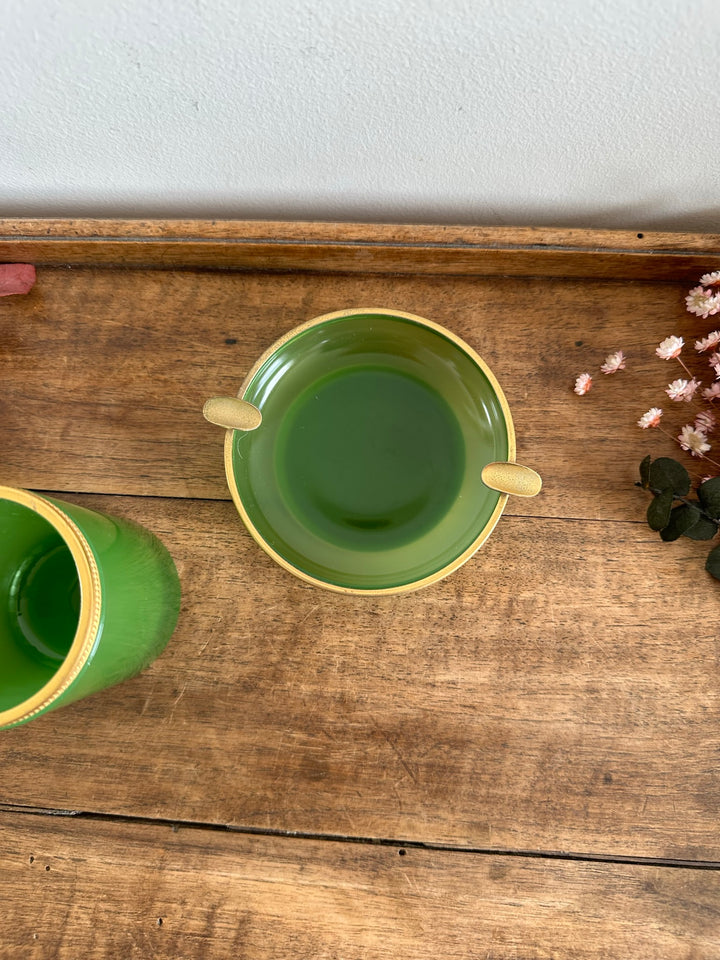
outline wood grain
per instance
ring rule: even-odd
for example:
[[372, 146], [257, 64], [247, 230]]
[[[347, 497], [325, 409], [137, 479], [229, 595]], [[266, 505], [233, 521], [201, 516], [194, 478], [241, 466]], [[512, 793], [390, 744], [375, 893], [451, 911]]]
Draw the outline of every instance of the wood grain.
[[88, 822], [58, 818], [0, 815], [0, 862], [2, 870], [0, 953], [6, 960], [74, 960], [78, 957], [169, 958], [216, 958], [386, 960], [425, 958], [431, 951], [439, 957], [540, 960], [565, 956], [583, 960], [616, 956], [629, 960], [662, 957], [698, 960], [716, 958], [720, 932], [720, 872], [621, 864], [583, 863], [220, 833], [143, 824]]
[[342, 272], [492, 276], [597, 277], [693, 281], [700, 273], [720, 267], [720, 236], [599, 230], [415, 225], [247, 221], [35, 220], [0, 220], [0, 259], [12, 262], [28, 261], [43, 265], [114, 264], [123, 266], [184, 267]]
[[[686, 313], [683, 297], [701, 273], [720, 268], [720, 237], [634, 232], [225, 221], [0, 220], [0, 261], [37, 263], [38, 282], [28, 296], [0, 298], [0, 479], [138, 520], [162, 538], [176, 559], [184, 590], [180, 624], [167, 650], [142, 676], [0, 736], [0, 957], [159, 957], [482, 958], [716, 957], [719, 934], [720, 792], [720, 642], [716, 631], [718, 586], [702, 569], [708, 545], [686, 540], [666, 546], [643, 523], [647, 495], [633, 486], [642, 456], [678, 453], [672, 440], [634, 425], [649, 406], [665, 406], [668, 431], [677, 433], [688, 415], [663, 403], [665, 385], [682, 372], [653, 356], [656, 343], [674, 333], [693, 343], [713, 326]], [[222, 467], [222, 433], [202, 420], [202, 405], [209, 396], [235, 392], [256, 357], [291, 326], [330, 310], [367, 305], [393, 307], [441, 322], [478, 349], [497, 375], [513, 409], [520, 458], [544, 475], [544, 492], [533, 501], [513, 501], [482, 552], [449, 579], [417, 594], [372, 599], [325, 593], [283, 572], [250, 540], [228, 498]], [[604, 357], [619, 348], [629, 356], [626, 370], [611, 378], [598, 373]], [[597, 378], [587, 398], [573, 395], [572, 382], [584, 370]], [[81, 812], [73, 817], [29, 815], [31, 809]], [[653, 857], [658, 863], [608, 862]]]
[[441, 843], [474, 848], [720, 860], [720, 662], [717, 631], [717, 588], [702, 570], [705, 543], [663, 544], [642, 524], [504, 518], [482, 551], [452, 577], [415, 595], [375, 598], [334, 595], [304, 584], [274, 564], [245, 533], [230, 503], [89, 496], [71, 499], [142, 522], [168, 545], [180, 569], [184, 597], [178, 630], [165, 653], [142, 677], [0, 736], [0, 802], [339, 836]]
[[[656, 431], [640, 432], [635, 422], [650, 406], [663, 406], [667, 381], [683, 373], [679, 365], [658, 360], [653, 348], [670, 333], [683, 335], [689, 344], [709, 331], [709, 325], [685, 311], [685, 285], [599, 281], [486, 279], [287, 274], [44, 268], [31, 295], [0, 300], [0, 412], [1, 420], [0, 471], [5, 483], [32, 488], [161, 496], [228, 498], [222, 463], [223, 434], [201, 418], [202, 405], [209, 396], [235, 393], [253, 362], [276, 338], [300, 322], [341, 307], [368, 305], [395, 307], [436, 320], [466, 339], [489, 362], [508, 395], [518, 435], [518, 459], [538, 469], [545, 481], [543, 494], [533, 501], [511, 501], [513, 514], [623, 520], [643, 515], [633, 485], [644, 454], [679, 453], [679, 448]], [[628, 355], [627, 369], [612, 377], [601, 376], [598, 368], [609, 352], [622, 348]], [[685, 404], [665, 404], [668, 429], [677, 433], [689, 415]], [[581, 399], [572, 392], [575, 377], [586, 369], [596, 376], [595, 388]]]

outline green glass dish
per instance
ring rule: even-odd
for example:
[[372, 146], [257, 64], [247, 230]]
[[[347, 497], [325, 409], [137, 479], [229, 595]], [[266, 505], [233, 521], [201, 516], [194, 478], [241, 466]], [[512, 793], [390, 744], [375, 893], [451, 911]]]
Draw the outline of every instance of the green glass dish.
[[[408, 313], [375, 308], [341, 311], [319, 317], [290, 331], [257, 360], [237, 395], [256, 420], [226, 433], [225, 462], [228, 484], [241, 517], [257, 542], [281, 565], [307, 581], [329, 589], [361, 593], [388, 593], [414, 589], [439, 579], [465, 562], [489, 535], [504, 508], [508, 495], [483, 483], [482, 474], [488, 464], [515, 460], [515, 440], [511, 416], [503, 392], [489, 368], [464, 341], [435, 323]], [[207, 412], [212, 422], [230, 425]]]
[[180, 609], [180, 584], [173, 560], [160, 540], [138, 524], [28, 491], [0, 486], [0, 540], [3, 545], [0, 561], [0, 728], [12, 727], [115, 684], [139, 672], [160, 654], [174, 630]]

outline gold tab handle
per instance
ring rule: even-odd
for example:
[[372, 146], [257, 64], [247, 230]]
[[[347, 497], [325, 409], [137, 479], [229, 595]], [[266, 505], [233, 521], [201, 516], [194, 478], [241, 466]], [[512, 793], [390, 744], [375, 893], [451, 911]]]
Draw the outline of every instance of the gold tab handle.
[[206, 402], [203, 409], [203, 416], [210, 422], [223, 428], [248, 432], [257, 429], [262, 421], [262, 414], [259, 409], [247, 401], [234, 397], [213, 397]]
[[513, 462], [491, 462], [484, 467], [481, 475], [483, 483], [490, 488], [499, 492], [522, 497], [534, 497], [540, 492], [542, 485], [542, 479], [536, 471], [529, 467]]

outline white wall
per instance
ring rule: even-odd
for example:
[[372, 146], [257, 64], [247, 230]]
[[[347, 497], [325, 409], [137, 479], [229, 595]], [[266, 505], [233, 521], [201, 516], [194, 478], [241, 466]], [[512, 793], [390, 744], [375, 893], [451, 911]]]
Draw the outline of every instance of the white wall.
[[4, 0], [0, 38], [0, 216], [181, 216], [345, 219], [678, 229], [720, 232], [720, 150], [718, 134], [720, 78], [720, 2], [712, 0], [303, 0]]

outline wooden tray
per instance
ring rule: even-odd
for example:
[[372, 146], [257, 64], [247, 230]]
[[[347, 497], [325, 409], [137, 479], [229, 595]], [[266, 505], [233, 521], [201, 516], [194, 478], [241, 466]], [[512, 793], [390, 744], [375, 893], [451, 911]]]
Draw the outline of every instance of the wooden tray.
[[[670, 369], [653, 355], [656, 342], [673, 333], [691, 342], [711, 328], [684, 310], [684, 294], [703, 272], [720, 268], [720, 238], [669, 234], [346, 224], [231, 222], [0, 221], [0, 262], [35, 262], [39, 280], [29, 296], [0, 299], [0, 476], [4, 483], [48, 491], [144, 523], [168, 544], [180, 571], [185, 596], [178, 629], [167, 651], [141, 677], [0, 736], [0, 825], [15, 871], [12, 926], [26, 932], [24, 905], [38, 895], [32, 836], [70, 864], [77, 841], [103, 861], [109, 888], [128, 872], [114, 846], [135, 843], [136, 883], [154, 886], [160, 875], [172, 897], [193, 897], [173, 865], [189, 857], [191, 880], [224, 917], [247, 895], [223, 889], [208, 860], [215, 848], [252, 861], [270, 892], [279, 878], [299, 896], [304, 863], [318, 888], [335, 890], [316, 929], [289, 905], [274, 915], [269, 891], [252, 902], [244, 956], [424, 956], [430, 939], [444, 956], [604, 956], [622, 942], [622, 956], [676, 955], [689, 944], [702, 957], [720, 933], [710, 893], [717, 891], [720, 848], [718, 585], [703, 571], [707, 543], [662, 544], [643, 522], [647, 496], [633, 485], [642, 456], [676, 453], [671, 441], [634, 425], [641, 413], [660, 402]], [[207, 396], [235, 392], [254, 359], [285, 330], [320, 313], [355, 306], [385, 306], [420, 314], [455, 330], [487, 360], [507, 394], [517, 430], [518, 457], [544, 475], [544, 491], [535, 501], [513, 502], [485, 548], [453, 577], [415, 595], [371, 599], [321, 592], [281, 570], [249, 539], [229, 499], [222, 467], [222, 436], [199, 413]], [[599, 381], [585, 399], [572, 394], [573, 378], [619, 348], [629, 355], [627, 371]], [[55, 903], [75, 898], [75, 948], [87, 947], [86, 887], [65, 873]], [[241, 831], [244, 839], [215, 832], [198, 853], [195, 833], [166, 855], [169, 823]], [[197, 956], [226, 955], [232, 941], [223, 924], [198, 938]], [[71, 822], [28, 819], [30, 810], [82, 812], [82, 831]], [[143, 951], [183, 951], [155, 928]], [[333, 867], [331, 837], [352, 878], [353, 898], [342, 899], [349, 874]], [[373, 936], [358, 933], [352, 903], [372, 917]], [[164, 910], [162, 888], [150, 897], [151, 913]], [[307, 953], [291, 951], [283, 937], [299, 937]], [[625, 924], [649, 924], [644, 941]], [[693, 893], [679, 897], [678, 869]], [[202, 924], [198, 905], [186, 907], [193, 923]], [[372, 842], [392, 851], [383, 861]], [[602, 920], [587, 928], [588, 910]]]

